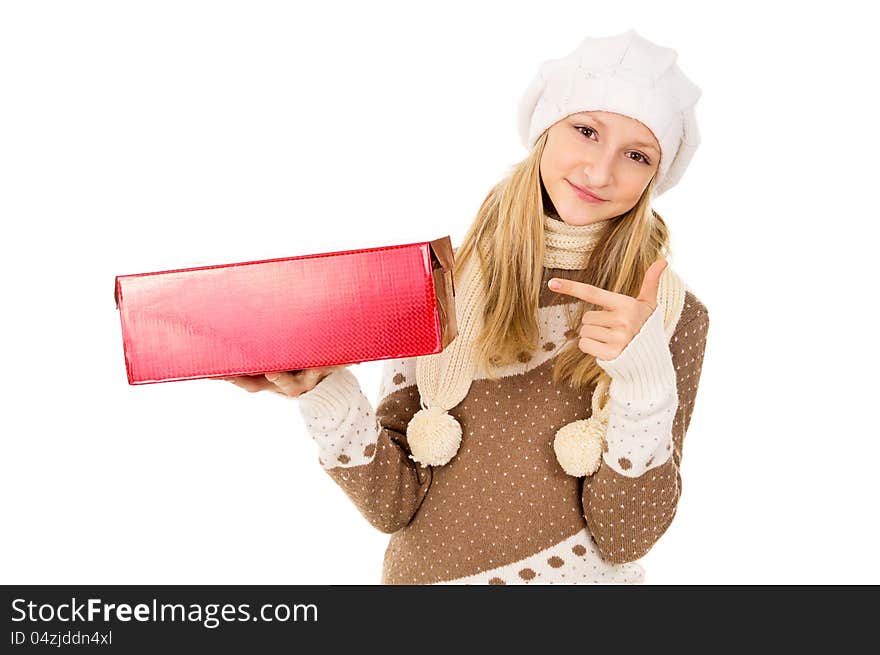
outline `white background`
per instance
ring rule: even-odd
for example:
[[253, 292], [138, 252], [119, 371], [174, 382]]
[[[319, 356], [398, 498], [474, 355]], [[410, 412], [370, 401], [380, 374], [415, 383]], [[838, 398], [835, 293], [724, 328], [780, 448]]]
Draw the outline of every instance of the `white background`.
[[[128, 386], [112, 286], [115, 275], [429, 240], [448, 235], [458, 244], [490, 187], [526, 154], [515, 128], [516, 103], [542, 60], [564, 56], [584, 39], [631, 29], [679, 53], [678, 64], [704, 91], [697, 108], [703, 142], [682, 181], [654, 204], [673, 230], [673, 266], [710, 310], [711, 326], [696, 407], [683, 451], [683, 493], [673, 525], [644, 559], [648, 583], [879, 583], [876, 470], [880, 462], [876, 368], [876, 270], [878, 145], [875, 26], [858, 7], [864, 3], [476, 2], [419, 3], [151, 2], [3, 2], [0, 8], [0, 211], [2, 219], [2, 451], [0, 461], [0, 583], [378, 584], [387, 536], [371, 527], [320, 466], [295, 400], [211, 380]], [[379, 362], [352, 367], [369, 398], [377, 399]]]

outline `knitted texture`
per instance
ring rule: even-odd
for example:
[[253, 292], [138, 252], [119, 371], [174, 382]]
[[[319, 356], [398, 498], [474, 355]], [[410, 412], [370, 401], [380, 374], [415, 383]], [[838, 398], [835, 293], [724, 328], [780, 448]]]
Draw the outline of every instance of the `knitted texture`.
[[544, 220], [544, 235], [545, 249], [544, 266], [570, 270], [581, 269], [585, 268], [603, 230], [607, 223], [607, 219], [581, 226], [568, 225], [564, 221], [545, 215]]
[[[408, 426], [407, 435], [412, 459], [424, 466], [440, 466], [448, 463], [458, 451], [462, 436], [461, 426], [448, 414], [468, 393], [476, 368], [476, 339], [483, 326], [481, 298], [485, 297], [485, 284], [478, 258], [473, 257], [465, 264], [456, 295], [458, 335], [443, 352], [417, 358], [416, 374], [422, 407]], [[591, 474], [598, 468], [607, 424], [607, 400], [600, 396], [592, 405], [602, 407], [603, 411], [584, 422], [562, 427], [554, 448], [562, 468], [571, 475], [582, 476]], [[581, 226], [571, 226], [562, 221], [545, 215], [543, 219], [545, 240], [545, 266], [572, 270], [585, 268], [608, 219]], [[684, 300], [684, 285], [668, 265], [660, 278], [656, 315], [661, 315], [667, 343], [678, 320]], [[651, 360], [649, 369], [632, 373], [637, 382], [663, 390], [662, 378], [669, 379], [668, 362], [665, 366], [662, 357]], [[657, 348], [657, 337], [644, 329], [632, 341], [653, 340], [653, 348]], [[606, 381], [596, 387], [595, 394], [606, 394], [609, 387]], [[597, 364], [606, 370], [616, 362], [597, 359]]]
[[[440, 353], [419, 357], [417, 361], [417, 377], [422, 409], [409, 425], [407, 434], [413, 460], [424, 466], [439, 466], [447, 463], [457, 452], [461, 436], [460, 426], [454, 420], [450, 421], [448, 411], [460, 403], [470, 388], [477, 364], [477, 349], [476, 340], [483, 327], [482, 300], [486, 296], [485, 282], [478, 256], [473, 256], [464, 265], [456, 293], [456, 317], [458, 333], [455, 339]], [[544, 265], [572, 269], [583, 268], [596, 244], [608, 219], [583, 226], [572, 226], [544, 214], [545, 256]]]
[[[639, 583], [646, 576], [640, 561], [671, 525], [683, 487], [682, 452], [696, 401], [709, 324], [708, 311], [689, 289], [681, 315], [668, 345], [659, 311], [613, 363], [614, 372], [608, 398], [608, 423], [601, 467], [585, 479], [565, 474], [553, 453], [554, 434], [564, 425], [590, 417], [590, 390], [554, 381], [552, 373], [558, 354], [578, 337], [567, 318], [576, 299], [545, 287], [551, 277], [566, 277], [566, 269], [544, 268], [538, 308], [539, 348], [498, 369], [492, 380], [480, 369], [465, 399], [451, 411], [463, 429], [461, 448], [448, 465], [423, 468], [411, 460], [406, 428], [421, 405], [416, 378], [416, 357], [384, 360], [376, 401], [367, 400], [351, 367], [335, 371], [297, 399], [306, 431], [318, 446], [317, 462], [371, 526], [391, 536], [375, 581], [389, 584], [518, 584]], [[638, 372], [656, 367], [650, 377]]]

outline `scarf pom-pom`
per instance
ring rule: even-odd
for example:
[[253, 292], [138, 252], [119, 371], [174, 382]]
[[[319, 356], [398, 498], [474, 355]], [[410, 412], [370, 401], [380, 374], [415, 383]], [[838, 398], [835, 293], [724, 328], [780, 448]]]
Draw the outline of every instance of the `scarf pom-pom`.
[[559, 463], [567, 474], [577, 477], [581, 477], [593, 474], [599, 467], [604, 446], [605, 423], [591, 417], [587, 419], [575, 421], [566, 425], [559, 429], [554, 440], [554, 450]]
[[462, 428], [455, 418], [442, 409], [434, 407], [430, 407], [416, 412], [410, 421], [407, 428], [407, 439], [411, 453], [410, 458], [420, 463], [423, 467], [444, 465], [454, 457], [460, 446], [462, 435]]

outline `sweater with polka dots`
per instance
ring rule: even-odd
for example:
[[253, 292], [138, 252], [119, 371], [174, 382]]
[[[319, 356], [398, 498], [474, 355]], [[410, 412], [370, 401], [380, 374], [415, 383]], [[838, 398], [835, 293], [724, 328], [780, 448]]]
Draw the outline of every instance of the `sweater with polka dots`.
[[707, 309], [689, 288], [672, 339], [667, 343], [664, 333], [660, 306], [616, 359], [597, 361], [610, 375], [608, 432], [599, 470], [583, 479], [565, 474], [552, 449], [556, 432], [569, 422], [590, 417], [593, 386], [575, 391], [564, 381], [553, 383], [552, 370], [560, 350], [579, 333], [569, 329], [565, 304], [580, 300], [548, 289], [550, 277], [571, 278], [572, 271], [545, 267], [539, 302], [539, 347], [535, 353], [522, 353], [516, 363], [494, 369], [495, 381], [478, 372], [464, 400], [449, 411], [463, 427], [462, 443], [456, 456], [444, 466], [424, 467], [411, 459], [406, 436], [407, 423], [420, 408], [414, 358], [384, 360], [378, 401], [374, 408], [349, 368], [336, 370], [296, 400], [308, 431], [318, 446], [318, 462], [373, 526], [391, 536], [383, 558], [382, 584], [513, 584], [642, 583], [645, 573], [638, 560], [657, 542], [672, 522], [682, 490], [682, 448], [695, 403], [709, 324]]

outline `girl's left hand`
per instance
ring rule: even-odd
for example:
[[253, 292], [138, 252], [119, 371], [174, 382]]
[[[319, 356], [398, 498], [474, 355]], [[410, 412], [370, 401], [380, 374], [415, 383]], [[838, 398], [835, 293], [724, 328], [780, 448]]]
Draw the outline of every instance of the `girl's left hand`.
[[659, 259], [650, 266], [645, 274], [639, 295], [635, 298], [601, 289], [595, 286], [570, 280], [554, 278], [549, 281], [549, 287], [555, 291], [569, 295], [605, 308], [605, 311], [588, 311], [584, 313], [578, 346], [582, 352], [603, 360], [612, 360], [622, 352], [641, 328], [656, 308], [660, 277], [668, 263], [665, 259]]

